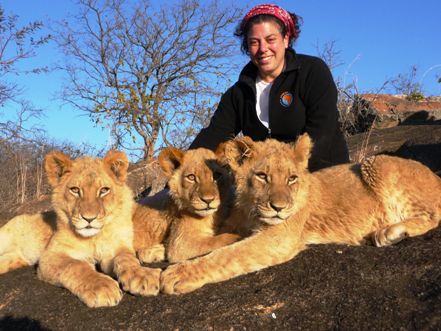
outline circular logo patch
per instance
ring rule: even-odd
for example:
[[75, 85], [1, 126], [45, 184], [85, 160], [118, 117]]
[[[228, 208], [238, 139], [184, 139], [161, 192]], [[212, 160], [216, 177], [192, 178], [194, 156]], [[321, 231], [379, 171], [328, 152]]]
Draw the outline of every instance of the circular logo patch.
[[289, 92], [283, 92], [280, 97], [280, 104], [285, 107], [289, 107], [291, 104], [293, 100], [293, 95]]

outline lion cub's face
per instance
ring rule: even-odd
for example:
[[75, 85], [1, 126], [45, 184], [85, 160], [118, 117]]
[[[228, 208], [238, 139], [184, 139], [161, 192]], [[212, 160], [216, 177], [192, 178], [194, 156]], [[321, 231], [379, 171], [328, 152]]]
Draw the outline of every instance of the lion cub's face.
[[249, 211], [250, 215], [262, 222], [272, 225], [279, 224], [283, 222], [302, 207], [305, 203], [307, 187], [307, 163], [310, 155], [311, 143], [309, 136], [303, 135], [294, 146], [271, 139], [261, 142], [254, 142], [247, 137], [230, 141], [220, 146], [217, 152], [219, 156], [224, 162], [228, 163], [235, 173], [239, 207]]
[[97, 235], [111, 218], [109, 216], [118, 211], [117, 206], [123, 204], [118, 200], [123, 198], [118, 194], [125, 182], [128, 165], [128, 161], [125, 153], [111, 151], [102, 159], [98, 159], [87, 157], [72, 160], [61, 152], [53, 152], [47, 155], [45, 161], [45, 166], [49, 182], [53, 188], [52, 200], [57, 212], [62, 212], [66, 216], [71, 227], [77, 234], [83, 237], [89, 237]]
[[216, 160], [215, 154], [210, 150], [202, 148], [186, 151], [179, 150], [175, 148], [167, 148], [162, 151], [159, 156], [159, 162], [164, 172], [169, 178], [170, 195], [178, 207], [181, 211], [201, 217], [209, 216], [216, 212], [227, 197], [230, 181], [226, 170], [221, 167]]

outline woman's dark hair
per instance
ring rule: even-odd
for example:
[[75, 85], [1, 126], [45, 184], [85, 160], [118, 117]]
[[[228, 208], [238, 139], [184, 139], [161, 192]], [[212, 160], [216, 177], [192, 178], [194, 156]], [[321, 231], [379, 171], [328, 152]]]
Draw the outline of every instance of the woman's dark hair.
[[[248, 43], [248, 32], [250, 28], [253, 24], [271, 21], [275, 23], [279, 26], [279, 30], [283, 37], [287, 34], [287, 30], [285, 26], [279, 19], [272, 15], [264, 14], [253, 16], [246, 24], [242, 30], [241, 25], [241, 21], [235, 31], [234, 35], [242, 39], [241, 47], [241, 51], [246, 54], [249, 54]], [[290, 37], [288, 48], [292, 48], [293, 44], [297, 40], [299, 36], [301, 31], [300, 27], [303, 22], [303, 18], [293, 13], [289, 12], [295, 26], [295, 32], [294, 37]]]

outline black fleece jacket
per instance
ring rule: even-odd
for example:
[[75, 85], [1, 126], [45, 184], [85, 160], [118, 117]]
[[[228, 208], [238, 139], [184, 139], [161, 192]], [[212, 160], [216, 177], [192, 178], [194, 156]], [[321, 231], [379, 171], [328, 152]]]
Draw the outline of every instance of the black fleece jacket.
[[214, 150], [222, 142], [235, 137], [240, 132], [256, 141], [262, 141], [269, 137], [286, 142], [294, 141], [300, 134], [307, 132], [314, 142], [314, 146], [308, 168], [312, 171], [349, 161], [347, 146], [338, 122], [337, 97], [337, 90], [330, 71], [326, 64], [319, 58], [307, 55], [297, 54], [292, 50], [286, 50], [286, 65], [284, 70], [273, 82], [270, 93], [269, 108], [269, 129], [262, 124], [256, 115], [256, 90], [255, 83], [258, 72], [257, 66], [250, 62], [244, 67], [237, 82], [224, 93], [208, 127], [202, 129], [189, 148], [205, 147]]

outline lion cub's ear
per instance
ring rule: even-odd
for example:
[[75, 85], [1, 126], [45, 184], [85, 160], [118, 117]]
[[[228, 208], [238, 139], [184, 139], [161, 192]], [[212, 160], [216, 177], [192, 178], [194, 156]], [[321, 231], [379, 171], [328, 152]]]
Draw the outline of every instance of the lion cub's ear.
[[174, 171], [181, 165], [185, 154], [185, 152], [179, 149], [172, 147], [167, 147], [161, 151], [158, 157], [159, 163], [165, 175], [169, 178], [173, 175]]
[[112, 150], [107, 153], [103, 159], [104, 165], [110, 174], [115, 177], [116, 180], [122, 183], [126, 182], [127, 176], [127, 172], [129, 164], [127, 155], [123, 152]]
[[49, 184], [53, 187], [57, 186], [64, 175], [70, 171], [73, 161], [69, 157], [63, 153], [59, 151], [54, 151], [47, 154], [45, 158], [45, 169]]
[[217, 158], [222, 165], [229, 165], [233, 171], [242, 165], [244, 160], [251, 157], [253, 149], [255, 145], [254, 141], [249, 137], [246, 136], [241, 138], [237, 138], [223, 143], [219, 145], [216, 151]]
[[296, 162], [300, 163], [301, 167], [305, 169], [308, 167], [308, 163], [313, 145], [312, 141], [310, 137], [307, 133], [302, 134], [304, 135], [299, 136], [293, 147]]

